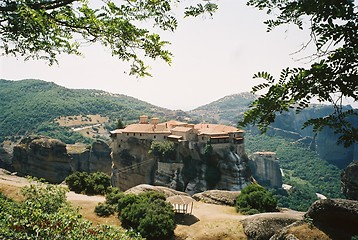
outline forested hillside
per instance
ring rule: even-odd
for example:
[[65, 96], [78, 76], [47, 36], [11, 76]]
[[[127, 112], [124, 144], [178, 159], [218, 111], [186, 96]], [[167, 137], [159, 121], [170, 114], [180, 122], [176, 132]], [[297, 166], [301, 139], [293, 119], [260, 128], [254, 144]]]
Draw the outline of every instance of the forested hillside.
[[188, 112], [193, 116], [197, 117], [202, 122], [222, 123], [230, 125], [236, 125], [238, 121], [242, 116], [243, 114], [248, 108], [255, 98], [255, 95], [250, 93], [247, 92], [243, 93], [235, 94], [226, 96], [218, 100], [213, 102], [197, 108]]
[[283, 197], [280, 199], [282, 204], [286, 207], [299, 210], [306, 210], [315, 199], [314, 192], [322, 194], [330, 198], [337, 198], [342, 197], [340, 186], [340, 175], [341, 171], [338, 167], [323, 160], [313, 151], [309, 149], [306, 145], [301, 144], [282, 137], [262, 135], [253, 135], [247, 132], [245, 139], [245, 144], [246, 150], [249, 155], [257, 151], [269, 151], [276, 152], [279, 162], [284, 174], [283, 179], [284, 183], [294, 186], [297, 191], [290, 197]]
[[7, 137], [11, 137], [15, 135], [23, 135], [33, 133], [39, 133], [62, 138], [61, 140], [76, 139], [84, 141], [79, 135], [59, 126], [53, 120], [61, 116], [81, 115], [92, 114], [98, 114], [109, 117], [110, 121], [114, 122], [119, 118], [128, 122], [137, 118], [142, 114], [163, 118], [174, 113], [169, 110], [157, 107], [134, 98], [123, 95], [109, 93], [97, 90], [69, 89], [57, 85], [53, 83], [39, 80], [28, 80], [16, 81], [0, 80], [0, 143]]

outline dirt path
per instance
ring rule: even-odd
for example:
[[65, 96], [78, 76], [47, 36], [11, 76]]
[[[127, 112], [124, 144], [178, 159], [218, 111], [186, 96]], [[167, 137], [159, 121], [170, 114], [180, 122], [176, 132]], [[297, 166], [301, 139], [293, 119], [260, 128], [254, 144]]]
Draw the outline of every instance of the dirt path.
[[235, 207], [224, 206], [212, 204], [208, 204], [200, 202], [194, 202], [192, 216], [182, 216], [177, 219], [178, 224], [175, 230], [176, 239], [183, 239], [194, 240], [205, 239], [209, 240], [230, 239], [247, 239], [243, 231], [240, 221], [247, 217], [236, 213]]

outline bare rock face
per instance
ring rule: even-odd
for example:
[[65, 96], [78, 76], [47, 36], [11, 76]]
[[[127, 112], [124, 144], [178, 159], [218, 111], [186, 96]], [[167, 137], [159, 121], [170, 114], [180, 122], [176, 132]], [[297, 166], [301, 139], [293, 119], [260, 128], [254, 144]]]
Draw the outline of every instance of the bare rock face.
[[13, 152], [13, 159], [12, 164], [15, 170], [16, 171], [24, 175], [29, 175], [45, 179], [50, 182], [57, 183], [62, 182], [72, 171], [71, 164], [70, 166], [71, 158], [67, 155], [66, 144], [58, 140], [45, 137], [29, 137], [22, 140], [19, 145], [15, 146]]
[[342, 191], [344, 195], [345, 195], [347, 199], [356, 200], [358, 200], [358, 161], [355, 161], [350, 164], [347, 167], [341, 174], [341, 181]]
[[257, 152], [255, 153], [254, 153], [251, 162], [250, 160], [251, 166], [251, 168], [253, 172], [253, 175], [255, 178], [261, 185], [268, 186], [276, 188], [281, 188], [282, 186], [282, 177], [280, 169], [279, 162], [274, 152]]
[[305, 215], [306, 218], [312, 219], [312, 223], [320, 229], [324, 230], [332, 239], [351, 239], [351, 237], [358, 234], [358, 201], [349, 200], [343, 199], [326, 199], [322, 200], [319, 200], [313, 203]]
[[157, 161], [148, 153], [151, 145], [151, 141], [147, 140], [141, 140], [134, 138], [129, 138], [127, 142], [121, 143], [121, 150], [112, 152], [112, 185], [118, 187], [122, 190], [127, 190], [131, 188], [140, 184], [154, 184], [154, 176], [157, 165]]
[[255, 240], [266, 240], [271, 238], [275, 234], [281, 230], [285, 227], [288, 226], [297, 221], [302, 220], [303, 213], [295, 212], [291, 214], [283, 213], [269, 213], [257, 214], [249, 217], [242, 221], [243, 226], [245, 234], [247, 235], [248, 239]]
[[[357, 153], [358, 144], [355, 143], [348, 147], [346, 147], [342, 144], [337, 145], [337, 139], [336, 135], [332, 129], [325, 127], [317, 134], [316, 141], [316, 150], [319, 156], [330, 163], [335, 165], [341, 169], [346, 167], [350, 163], [354, 160], [358, 158]], [[358, 123], [353, 123], [356, 124]]]
[[[308, 224], [303, 220], [300, 221], [297, 221], [285, 227], [277, 233], [273, 235], [270, 239], [271, 240], [292, 240], [309, 239], [330, 240], [332, 239], [326, 234], [319, 229], [313, 226]], [[306, 236], [303, 239], [302, 236]]]
[[204, 147], [198, 144], [176, 143], [176, 153], [174, 159], [162, 159], [158, 160], [153, 156], [148, 153], [152, 142], [151, 140], [141, 140], [133, 137], [125, 141], [120, 142], [120, 148], [116, 148], [112, 146], [112, 150], [117, 149], [112, 152], [113, 167], [112, 165], [112, 184], [123, 190], [126, 190], [139, 184], [145, 184], [158, 185], [189, 193], [190, 195], [212, 189], [239, 191], [248, 184], [250, 176], [250, 171], [248, 170], [246, 158], [231, 150], [230, 146], [222, 147], [214, 147], [211, 154], [205, 155], [203, 151]]
[[94, 172], [98, 171], [103, 172], [109, 175], [111, 174], [111, 170], [112, 160], [110, 154], [111, 154], [111, 150], [109, 146], [109, 145], [102, 141], [97, 140], [92, 144], [89, 155], [89, 161], [88, 159], [89, 165], [89, 172]]
[[13, 150], [13, 146], [11, 145], [15, 144], [10, 141], [6, 141], [2, 143], [0, 143], [0, 168], [3, 168], [13, 171], [13, 169], [11, 165], [12, 164]]
[[93, 142], [91, 146], [88, 146], [83, 144], [79, 144], [67, 145], [67, 149], [68, 155], [72, 158], [71, 164], [73, 171], [88, 172], [88, 173], [97, 172], [102, 172], [108, 174], [106, 175], [111, 175], [111, 170], [112, 162], [110, 154], [111, 150], [108, 144], [100, 140], [96, 140], [98, 141]]
[[236, 198], [238, 197], [241, 192], [242, 191], [235, 191], [215, 190], [209, 190], [204, 192], [193, 194], [192, 198], [198, 201], [202, 201], [206, 203], [222, 205], [234, 206], [236, 202]]
[[188, 196], [188, 194], [183, 192], [177, 191], [170, 188], [165, 187], [161, 186], [154, 186], [146, 184], [140, 184], [142, 185], [138, 185], [125, 191], [126, 194], [132, 193], [137, 195], [138, 194], [145, 192], [151, 191], [155, 191], [164, 194], [166, 198], [176, 195], [183, 195]]
[[46, 137], [36, 136], [38, 137], [30, 137], [22, 139], [19, 144], [15, 145], [13, 149], [12, 166], [14, 170], [23, 175], [28, 175], [40, 178], [44, 178], [47, 181], [54, 183], [60, 183], [70, 174], [77, 171], [90, 173], [100, 171], [110, 175], [112, 162], [110, 155], [110, 149], [108, 145], [101, 141], [97, 141], [92, 144], [92, 146], [80, 145], [67, 145], [59, 140]]

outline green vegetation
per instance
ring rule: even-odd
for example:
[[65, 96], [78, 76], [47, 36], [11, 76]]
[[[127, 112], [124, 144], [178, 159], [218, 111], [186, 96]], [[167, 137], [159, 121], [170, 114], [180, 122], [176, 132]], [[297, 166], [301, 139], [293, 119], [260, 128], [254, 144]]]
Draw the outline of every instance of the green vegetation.
[[238, 119], [240, 119], [244, 111], [246, 111], [251, 103], [255, 100], [256, 96], [252, 94], [247, 92], [246, 93], [242, 93], [226, 96], [220, 99], [209, 104], [204, 105], [197, 108], [189, 112], [191, 115], [197, 117], [201, 122], [220, 123], [229, 124], [229, 125], [237, 123]]
[[24, 202], [17, 202], [5, 197], [0, 191], [0, 239], [17, 239], [21, 240], [30, 239], [84, 239], [88, 240], [103, 239], [141, 239], [141, 237], [130, 231], [125, 231], [117, 227], [103, 225], [93, 226], [91, 222], [86, 220], [74, 209], [66, 202], [66, 191], [63, 187], [45, 184], [36, 183], [23, 188], [22, 192], [25, 197]]
[[300, 144], [294, 143], [286, 139], [279, 137], [269, 137], [265, 135], [252, 135], [248, 132], [245, 137], [246, 145], [246, 149], [249, 154], [258, 151], [275, 151], [280, 162], [280, 166], [284, 172], [283, 183], [293, 186], [293, 189], [287, 192], [274, 190], [275, 197], [278, 199], [278, 206], [283, 207], [287, 207], [296, 210], [305, 211], [317, 198], [316, 193], [320, 193], [330, 198], [338, 198], [342, 197], [340, 189], [340, 170], [335, 166], [319, 158], [316, 153], [308, 149], [304, 146]]
[[118, 212], [118, 216], [122, 226], [128, 229], [132, 229], [136, 232], [140, 232], [141, 236], [149, 240], [160, 240], [169, 239], [173, 236], [175, 227], [174, 216], [174, 212], [171, 205], [165, 202], [166, 199], [164, 195], [160, 193], [152, 191], [142, 193], [138, 195], [130, 194], [125, 194], [117, 188], [109, 188], [106, 197], [106, 202], [98, 204], [95, 211], [98, 216], [108, 216], [114, 213], [114, 211]]
[[241, 213], [250, 215], [253, 214], [267, 212], [273, 212], [277, 211], [277, 201], [273, 194], [261, 186], [257, 184], [250, 184], [243, 189], [239, 195], [236, 200], [236, 210]]
[[308, 209], [318, 198], [315, 193], [315, 189], [309, 182], [290, 176], [288, 177], [284, 176], [284, 182], [294, 187], [288, 191], [282, 190], [273, 190], [274, 195], [278, 201], [278, 206], [281, 207], [288, 208], [299, 211], [307, 211]]
[[149, 153], [152, 154], [156, 157], [161, 161], [167, 161], [174, 160], [176, 151], [174, 142], [168, 141], [153, 141], [150, 148]]
[[305, 122], [304, 126], [312, 126], [314, 131], [320, 131], [324, 127], [331, 127], [339, 137], [338, 142], [348, 146], [358, 141], [358, 128], [349, 122], [349, 117], [356, 118], [358, 111], [342, 108], [342, 99], [350, 98], [358, 102], [357, 82], [358, 76], [358, 14], [356, 2], [351, 0], [339, 1], [328, 1], [324, 0], [308, 1], [295, 0], [289, 1], [263, 0], [249, 0], [248, 5], [265, 11], [273, 18], [265, 21], [269, 31], [282, 25], [293, 24], [302, 30], [305, 26], [304, 22], [309, 19], [307, 27], [310, 31], [310, 39], [302, 51], [310, 44], [317, 50], [311, 58], [312, 62], [311, 67], [301, 68], [287, 68], [282, 70], [279, 79], [275, 78], [267, 72], [259, 72], [253, 77], [263, 79], [265, 82], [252, 88], [253, 94], [265, 89], [265, 93], [252, 103], [252, 108], [246, 112], [242, 125], [255, 124], [264, 132], [270, 123], [274, 122], [277, 113], [281, 113], [293, 108], [298, 112], [308, 107], [312, 99], [321, 102], [329, 102], [334, 108], [333, 113], [322, 117], [314, 117]]
[[90, 173], [84, 172], [76, 172], [66, 177], [65, 181], [71, 191], [73, 191], [77, 193], [83, 193], [88, 195], [92, 195], [99, 194], [104, 195], [107, 191], [111, 184], [110, 181], [110, 177], [107, 175], [101, 172]]
[[291, 178], [291, 176], [297, 179], [301, 179], [311, 184], [316, 192], [320, 193], [328, 197], [333, 198], [342, 197], [340, 190], [340, 170], [335, 166], [319, 158], [315, 152], [310, 150], [306, 147], [297, 143], [290, 142], [289, 140], [279, 137], [269, 137], [265, 135], [252, 135], [247, 133], [245, 138], [246, 144], [246, 149], [249, 154], [258, 151], [275, 151], [280, 162], [280, 166], [286, 174], [287, 178], [283, 178], [285, 183], [290, 184], [287, 180]]
[[100, 202], [95, 208], [94, 212], [95, 212], [97, 216], [102, 217], [107, 217], [115, 213], [115, 208], [113, 206], [106, 203], [102, 203]]
[[[51, 65], [56, 62], [58, 55], [63, 53], [81, 55], [81, 46], [91, 43], [98, 43], [109, 49], [112, 55], [122, 60], [130, 63], [130, 73], [139, 76], [150, 75], [143, 60], [150, 58], [154, 60], [161, 59], [170, 65], [172, 54], [164, 48], [171, 43], [162, 40], [156, 32], [173, 32], [177, 26], [176, 16], [172, 12], [172, 8], [177, 7], [178, 1], [171, 0], [153, 1], [149, 0], [129, 2], [104, 1], [98, 4], [91, 4], [87, 1], [77, 0], [65, 0], [43, 1], [28, 0], [26, 1], [3, 1], [0, 7], [0, 18], [2, 23], [0, 27], [0, 48], [5, 55], [22, 56], [26, 60], [31, 58], [45, 60]], [[185, 16], [196, 16], [206, 12], [212, 14], [217, 8], [215, 3], [198, 1], [197, 6], [190, 5], [186, 7]], [[75, 39], [82, 39], [76, 42]]]
[[116, 123], [115, 129], [116, 128], [117, 129], [121, 129], [125, 128], [125, 126], [121, 119], [119, 118]]
[[70, 128], [66, 127], [62, 127], [60, 126], [56, 123], [50, 123], [44, 122], [39, 125], [36, 130], [35, 129], [36, 134], [46, 136], [51, 138], [58, 139], [65, 143], [69, 144], [73, 144], [77, 142], [79, 142], [87, 144], [91, 144], [94, 140], [90, 138], [87, 138], [78, 133], [71, 130]]
[[61, 87], [53, 83], [37, 80], [30, 80], [14, 81], [0, 80], [0, 113], [0, 143], [6, 138], [19, 135], [40, 134], [58, 138], [66, 143], [72, 143], [77, 141], [86, 142], [83, 137], [68, 128], [59, 126], [53, 121], [61, 116], [85, 115], [90, 114], [99, 114], [103, 116], [108, 116], [110, 120], [108, 127], [117, 121], [119, 115], [124, 120], [129, 122], [137, 119], [142, 114], [161, 116], [165, 116], [169, 111], [152, 105], [128, 96], [110, 94], [102, 91], [94, 90], [78, 90]]
[[119, 200], [118, 208], [119, 212], [119, 219], [121, 220], [122, 226], [128, 229], [133, 229], [141, 234], [141, 236], [149, 240], [160, 240], [169, 239], [173, 236], [175, 227], [174, 215], [175, 215], [172, 207], [169, 203], [165, 202], [165, 196], [156, 192], [146, 192], [138, 195], [134, 195], [130, 194], [126, 195]]

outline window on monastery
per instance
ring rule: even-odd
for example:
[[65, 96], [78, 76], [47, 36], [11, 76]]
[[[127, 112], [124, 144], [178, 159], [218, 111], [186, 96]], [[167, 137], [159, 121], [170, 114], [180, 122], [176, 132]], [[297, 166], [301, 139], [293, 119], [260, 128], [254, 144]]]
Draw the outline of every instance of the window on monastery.
[[156, 139], [156, 135], [155, 134], [153, 138]]
[[133, 133], [133, 136], [135, 136], [135, 133]]
[[140, 133], [140, 136], [142, 136], [142, 133]]
[[127, 133], [127, 136], [129, 136], [129, 133]]
[[118, 145], [119, 149], [121, 146], [122, 145]]
[[204, 137], [202, 137], [202, 140], [204, 140]]

